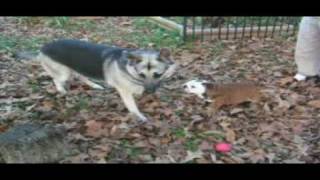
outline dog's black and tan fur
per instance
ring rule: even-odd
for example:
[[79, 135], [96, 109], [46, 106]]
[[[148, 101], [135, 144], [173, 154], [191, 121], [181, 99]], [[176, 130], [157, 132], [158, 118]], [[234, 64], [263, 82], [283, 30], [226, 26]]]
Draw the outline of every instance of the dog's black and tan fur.
[[40, 53], [37, 58], [48, 74], [52, 77], [58, 91], [64, 94], [66, 93], [65, 86], [66, 81], [70, 79], [74, 75], [93, 88], [100, 89], [104, 88], [91, 80], [102, 80], [117, 90], [129, 111], [138, 117], [138, 120], [145, 121], [148, 119], [138, 110], [134, 98], [135, 94], [139, 95], [145, 91], [152, 94], [159, 86], [162, 81], [170, 77], [174, 72], [176, 66], [171, 57], [170, 51], [164, 48], [159, 51], [150, 50], [130, 49], [123, 48], [112, 46], [100, 45], [82, 41], [68, 40], [60, 40], [52, 42], [43, 46]]

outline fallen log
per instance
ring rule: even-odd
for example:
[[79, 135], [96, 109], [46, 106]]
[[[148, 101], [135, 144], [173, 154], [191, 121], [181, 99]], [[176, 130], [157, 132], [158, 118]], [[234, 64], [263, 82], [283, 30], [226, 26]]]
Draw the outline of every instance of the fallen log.
[[71, 147], [66, 141], [66, 130], [62, 127], [58, 127], [50, 124], [44, 125], [37, 123], [25, 123], [27, 124], [18, 125], [9, 129], [6, 132], [0, 133], [0, 163], [56, 163], [60, 160], [72, 154]]

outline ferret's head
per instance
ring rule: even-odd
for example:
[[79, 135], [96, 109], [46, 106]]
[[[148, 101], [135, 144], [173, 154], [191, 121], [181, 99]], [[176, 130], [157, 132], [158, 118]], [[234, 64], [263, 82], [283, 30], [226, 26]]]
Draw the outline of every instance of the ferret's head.
[[204, 95], [206, 92], [206, 86], [203, 84], [208, 83], [208, 81], [202, 80], [192, 80], [190, 81], [189, 81], [183, 84], [183, 88], [185, 92], [195, 94], [199, 97], [201, 98], [205, 98]]

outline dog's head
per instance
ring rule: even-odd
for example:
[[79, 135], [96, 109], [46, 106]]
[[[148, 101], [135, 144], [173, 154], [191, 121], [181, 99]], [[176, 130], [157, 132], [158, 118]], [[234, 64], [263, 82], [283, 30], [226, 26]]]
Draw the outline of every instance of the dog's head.
[[182, 86], [185, 92], [193, 94], [196, 94], [198, 97], [203, 98], [204, 98], [203, 94], [204, 95], [206, 91], [206, 87], [205, 84], [209, 82], [208, 81], [202, 80], [192, 80], [190, 81], [189, 81], [183, 84], [183, 86]]
[[143, 85], [147, 93], [153, 93], [160, 85], [161, 81], [165, 80], [172, 76], [175, 70], [176, 66], [171, 56], [170, 49], [164, 48], [159, 51], [144, 50], [128, 51], [124, 53], [125, 58], [128, 60], [127, 67], [128, 72], [136, 79], [139, 79], [139, 81], [143, 82]]

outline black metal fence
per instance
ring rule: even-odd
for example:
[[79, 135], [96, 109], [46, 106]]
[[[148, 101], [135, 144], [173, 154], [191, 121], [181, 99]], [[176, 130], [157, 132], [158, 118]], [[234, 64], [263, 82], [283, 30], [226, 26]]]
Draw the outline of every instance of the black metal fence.
[[192, 40], [199, 39], [203, 41], [205, 40], [220, 39], [227, 39], [250, 38], [255, 37], [262, 38], [279, 36], [293, 36], [296, 34], [301, 17], [278, 17], [274, 16], [270, 17], [266, 17], [260, 16], [256, 17], [244, 16], [246, 17], [234, 16], [222, 17], [214, 16], [210, 17], [206, 16], [204, 17], [165, 17], [177, 23], [182, 25], [182, 33], [184, 40]]

